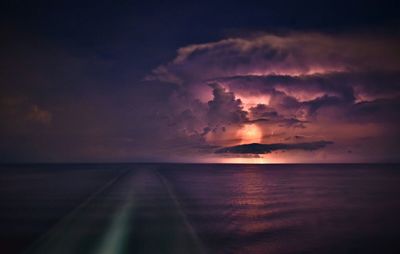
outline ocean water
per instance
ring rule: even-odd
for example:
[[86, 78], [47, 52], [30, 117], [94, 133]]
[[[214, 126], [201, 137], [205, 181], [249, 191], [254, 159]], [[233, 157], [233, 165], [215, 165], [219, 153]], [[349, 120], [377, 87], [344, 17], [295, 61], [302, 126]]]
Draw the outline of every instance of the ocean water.
[[369, 165], [350, 164], [320, 165], [223, 165], [205, 164], [201, 165], [181, 164], [40, 164], [34, 165], [0, 165], [0, 253], [78, 253], [238, 253], [400, 253], [400, 165], [373, 164]]

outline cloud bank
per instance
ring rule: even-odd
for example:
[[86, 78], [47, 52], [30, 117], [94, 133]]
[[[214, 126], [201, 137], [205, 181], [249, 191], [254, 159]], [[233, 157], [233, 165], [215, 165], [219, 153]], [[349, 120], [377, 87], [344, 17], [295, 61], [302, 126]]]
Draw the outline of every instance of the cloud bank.
[[316, 141], [318, 142], [300, 143], [287, 143], [265, 144], [259, 144], [257, 143], [240, 145], [236, 146], [222, 148], [215, 151], [215, 153], [225, 153], [246, 154], [265, 154], [280, 150], [299, 150], [312, 151], [324, 148], [325, 147], [330, 144], [333, 144], [333, 142], [327, 141]]

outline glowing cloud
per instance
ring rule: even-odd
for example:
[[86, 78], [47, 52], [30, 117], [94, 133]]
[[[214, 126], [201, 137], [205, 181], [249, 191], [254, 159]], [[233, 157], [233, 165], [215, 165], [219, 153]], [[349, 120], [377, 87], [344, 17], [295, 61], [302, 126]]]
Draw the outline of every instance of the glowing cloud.
[[[217, 151], [217, 155], [225, 157], [229, 154], [229, 158], [223, 159], [234, 161], [235, 156], [241, 160], [255, 160], [262, 161], [259, 156], [247, 157], [243, 156], [285, 152], [279, 155], [279, 161], [292, 161], [290, 157], [295, 155], [297, 161], [306, 161], [305, 153], [318, 153], [320, 162], [328, 159], [365, 157], [363, 153], [372, 153], [364, 147], [375, 147], [374, 152], [377, 157], [385, 155], [395, 145], [385, 141], [389, 135], [394, 139], [398, 138], [399, 116], [394, 111], [400, 100], [400, 60], [393, 52], [398, 52], [400, 41], [395, 37], [374, 37], [358, 35], [335, 35], [312, 33], [293, 33], [284, 35], [263, 34], [251, 37], [231, 38], [209, 43], [190, 45], [179, 49], [175, 59], [155, 69], [146, 79], [176, 84], [177, 94], [186, 99], [184, 104], [181, 98], [179, 106], [173, 109], [179, 115], [187, 115], [191, 128], [189, 133], [186, 121], [182, 139], [196, 137], [196, 147], [200, 147], [202, 154], [206, 156]], [[349, 130], [360, 130], [355, 134]], [[381, 131], [386, 128], [387, 132]]]
[[245, 124], [243, 127], [238, 130], [237, 134], [238, 136], [241, 140], [240, 144], [253, 143], [258, 143], [262, 142], [263, 134], [261, 129], [255, 124]]

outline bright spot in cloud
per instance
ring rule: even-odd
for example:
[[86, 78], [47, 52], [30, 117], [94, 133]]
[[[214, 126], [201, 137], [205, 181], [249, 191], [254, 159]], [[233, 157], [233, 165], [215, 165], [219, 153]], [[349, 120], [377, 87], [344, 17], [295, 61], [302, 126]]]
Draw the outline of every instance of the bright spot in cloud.
[[262, 141], [263, 134], [261, 130], [257, 125], [253, 124], [247, 124], [242, 127], [242, 128], [238, 130], [238, 136], [241, 140], [241, 144], [256, 143], [261, 143]]

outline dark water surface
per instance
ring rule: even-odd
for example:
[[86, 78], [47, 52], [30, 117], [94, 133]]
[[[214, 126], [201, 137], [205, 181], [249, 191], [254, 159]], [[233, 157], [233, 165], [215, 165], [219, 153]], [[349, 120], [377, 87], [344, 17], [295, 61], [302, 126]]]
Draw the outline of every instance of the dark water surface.
[[173, 164], [60, 164], [56, 165], [0, 165], [0, 253], [75, 253], [117, 254], [122, 253], [400, 253], [400, 165], [195, 165]]

